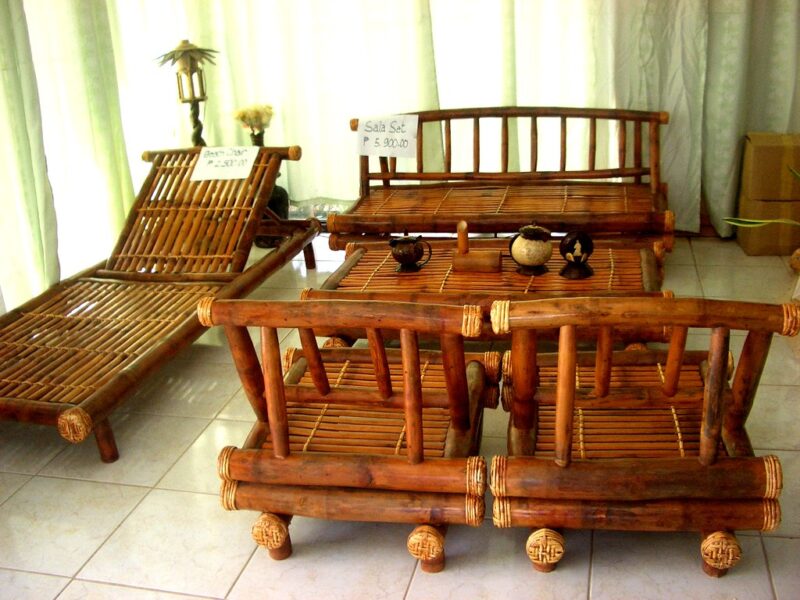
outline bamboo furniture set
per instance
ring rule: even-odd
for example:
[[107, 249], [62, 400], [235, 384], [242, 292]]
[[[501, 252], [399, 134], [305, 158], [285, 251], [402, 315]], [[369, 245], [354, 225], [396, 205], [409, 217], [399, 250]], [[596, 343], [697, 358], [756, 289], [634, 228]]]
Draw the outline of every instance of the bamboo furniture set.
[[[406, 169], [398, 158], [361, 159], [361, 197], [349, 213], [328, 215], [331, 249], [346, 249], [345, 262], [319, 289], [304, 289], [299, 303], [204, 299], [197, 309], [202, 323], [224, 327], [242, 383], [257, 419], [242, 448], [226, 447], [217, 460], [224, 508], [260, 511], [251, 533], [275, 560], [292, 553], [289, 525], [293, 515], [414, 524], [406, 547], [428, 573], [445, 568], [444, 535], [449, 524], [482, 525], [485, 486], [493, 496], [492, 521], [496, 527], [531, 527], [525, 551], [538, 571], [551, 571], [565, 553], [565, 528], [700, 532], [703, 569], [711, 576], [722, 576], [741, 556], [734, 529], [773, 530], [780, 521], [781, 468], [776, 456], [755, 457], [745, 428], [773, 334], [796, 335], [800, 326], [800, 306], [676, 298], [661, 289], [664, 254], [672, 248], [673, 225], [659, 171], [659, 126], [667, 121], [666, 113], [548, 108], [498, 108], [419, 112], [416, 160]], [[559, 276], [556, 252], [546, 274], [521, 275], [508, 255], [509, 239], [463, 239], [461, 232], [507, 234], [532, 221], [563, 232], [581, 229], [596, 237], [592, 278], [567, 281]], [[479, 449], [484, 409], [500, 405], [509, 413], [507, 455], [494, 457], [488, 470]], [[396, 234], [425, 233], [430, 255], [409, 269], [393, 252]], [[510, 149], [526, 126], [530, 144], [527, 169], [515, 169]], [[288, 349], [281, 361], [277, 329], [295, 327], [302, 347]], [[547, 168], [541, 141], [555, 122], [556, 166]], [[567, 149], [576, 135], [586, 135], [589, 151], [582, 166]], [[483, 154], [492, 122], [500, 139], [494, 168]], [[733, 329], [747, 334], [736, 368], [729, 347]], [[430, 147], [441, 143], [440, 166], [431, 167]], [[466, 147], [468, 168], [457, 167], [458, 152]], [[433, 238], [459, 231], [459, 241]]]
[[106, 261], [60, 282], [32, 300], [0, 317], [0, 419], [54, 425], [65, 440], [77, 443], [94, 434], [102, 460], [110, 463], [119, 457], [109, 418], [114, 409], [123, 403], [144, 377], [201, 335], [204, 330], [196, 316], [196, 305], [202, 297], [232, 298], [245, 295], [302, 250], [310, 269], [315, 262], [310, 242], [321, 229], [317, 220], [276, 222], [274, 231], [284, 239], [276, 249], [245, 269], [258, 223], [264, 210], [282, 161], [300, 159], [300, 147], [261, 149], [247, 179], [190, 181], [201, 148], [148, 152], [142, 158], [153, 163], [113, 251]]

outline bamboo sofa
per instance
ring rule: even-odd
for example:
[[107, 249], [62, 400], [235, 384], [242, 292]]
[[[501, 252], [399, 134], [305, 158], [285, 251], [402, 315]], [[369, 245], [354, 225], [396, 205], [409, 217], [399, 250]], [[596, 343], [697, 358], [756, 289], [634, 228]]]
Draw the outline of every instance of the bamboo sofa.
[[[733, 530], [774, 530], [780, 522], [779, 494], [783, 485], [779, 460], [774, 456], [755, 457], [745, 426], [774, 333], [795, 336], [800, 328], [800, 304], [775, 305], [715, 300], [647, 298], [577, 298], [494, 303], [491, 322], [497, 332], [511, 332], [511, 351], [504, 357], [503, 380], [512, 395], [507, 455], [493, 458], [489, 484], [494, 495], [493, 520], [497, 527], [532, 527], [525, 550], [538, 570], [551, 571], [563, 555], [565, 543], [561, 528], [700, 532], [702, 564], [707, 575], [721, 576], [740, 559], [741, 552]], [[666, 327], [670, 336], [666, 348], [613, 349], [615, 330], [646, 325]], [[558, 354], [536, 353], [536, 337], [549, 328], [559, 330]], [[595, 351], [577, 351], [576, 335], [590, 323], [599, 328]], [[747, 333], [735, 372], [729, 350], [730, 330], [741, 330]], [[687, 328], [695, 334], [709, 333], [707, 351], [687, 350]]]
[[[594, 234], [656, 239], [669, 251], [674, 241], [674, 215], [667, 207], [667, 188], [660, 175], [660, 126], [668, 122], [668, 113], [612, 109], [541, 107], [501, 107], [420, 111], [417, 134], [415, 159], [360, 156], [360, 198], [347, 212], [327, 215], [331, 249], [344, 249], [347, 243], [406, 231], [455, 234], [458, 221], [467, 221], [470, 233], [515, 233], [521, 226], [533, 222], [561, 233], [581, 228]], [[358, 120], [352, 120], [351, 130], [358, 129]], [[517, 161], [515, 148], [523, 149]]]
[[310, 267], [314, 264], [311, 241], [320, 230], [318, 221], [282, 222], [284, 240], [280, 246], [245, 269], [255, 232], [282, 161], [300, 159], [300, 147], [261, 149], [247, 179], [190, 181], [200, 148], [147, 152], [142, 157], [153, 164], [108, 260], [60, 282], [32, 300], [0, 317], [0, 420], [56, 425], [61, 436], [71, 442], [82, 442], [93, 432], [103, 461], [114, 462], [119, 455], [108, 417], [146, 376], [204, 332], [194, 312], [199, 299], [211, 295], [221, 298], [239, 297], [253, 290], [259, 283], [302, 250]]
[[[197, 307], [202, 323], [224, 327], [243, 386], [257, 420], [242, 448], [225, 447], [218, 458], [222, 503], [227, 510], [246, 509], [262, 512], [251, 531], [256, 542], [267, 548], [272, 559], [285, 559], [292, 551], [288, 527], [293, 515], [339, 520], [411, 523], [417, 525], [408, 538], [406, 547], [428, 573], [444, 568], [444, 533], [449, 524], [481, 525], [484, 516], [485, 460], [479, 454], [483, 405], [497, 402], [500, 356], [498, 352], [474, 353], [464, 351], [465, 339], [480, 333], [480, 312], [478, 307], [365, 301], [333, 301], [267, 302], [208, 299]], [[315, 333], [319, 326], [361, 328], [367, 347], [318, 346]], [[282, 365], [277, 331], [278, 327], [298, 328], [302, 349], [287, 349]], [[421, 334], [438, 335], [443, 351], [421, 349], [419, 341]], [[385, 348], [383, 331], [399, 331], [400, 348]], [[261, 344], [260, 361], [246, 327], [258, 327]]]

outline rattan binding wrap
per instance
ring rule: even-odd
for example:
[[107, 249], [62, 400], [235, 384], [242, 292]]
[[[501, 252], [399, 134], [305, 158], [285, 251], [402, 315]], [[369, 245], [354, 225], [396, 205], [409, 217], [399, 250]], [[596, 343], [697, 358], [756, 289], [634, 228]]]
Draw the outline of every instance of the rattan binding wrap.
[[488, 351], [484, 353], [483, 363], [486, 371], [487, 376], [492, 382], [499, 383], [501, 374], [500, 368], [501, 360], [501, 353], [497, 351]]
[[422, 525], [415, 528], [409, 536], [407, 540], [407, 547], [410, 554], [417, 560], [429, 561], [440, 557], [444, 551], [444, 537], [440, 531], [429, 525]]
[[506, 496], [506, 476], [508, 457], [497, 455], [492, 458], [489, 485], [492, 492], [495, 497], [501, 496]]
[[777, 499], [781, 493], [783, 484], [782, 470], [779, 459], [773, 455], [763, 457], [765, 467], [766, 481], [764, 496], [765, 499]]
[[282, 547], [288, 536], [288, 527], [284, 520], [276, 515], [266, 512], [261, 514], [252, 527], [251, 532], [253, 539], [257, 544], [270, 550], [272, 550]]
[[739, 562], [741, 555], [741, 548], [735, 536], [729, 532], [719, 531], [707, 536], [701, 543], [701, 555], [703, 559], [709, 566], [722, 570], [729, 569]]
[[477, 527], [483, 523], [485, 515], [485, 504], [484, 497], [467, 494], [465, 498], [465, 520], [467, 525]]
[[482, 315], [480, 307], [475, 305], [463, 305], [462, 334], [465, 337], [475, 337], [480, 336], [482, 324]]
[[504, 384], [506, 383], [510, 384], [512, 381], [512, 372], [511, 351], [503, 352], [502, 363], [502, 377]]
[[217, 466], [218, 477], [223, 481], [231, 480], [230, 471], [230, 458], [232, 453], [238, 449], [234, 446], [225, 446], [218, 455]]
[[308, 296], [311, 290], [311, 288], [303, 288], [300, 293], [299, 298], [302, 302], [308, 299]]
[[197, 306], [197, 314], [199, 322], [206, 327], [210, 327], [214, 325], [211, 312], [214, 298], [209, 296], [201, 298]]
[[490, 312], [490, 319], [494, 333], [502, 335], [509, 333], [510, 329], [509, 318], [510, 301], [493, 301]]
[[543, 528], [535, 531], [529, 536], [526, 545], [526, 553], [532, 562], [539, 565], [554, 565], [563, 557], [565, 549], [565, 539], [561, 534], [551, 529]]
[[784, 316], [784, 325], [781, 334], [787, 336], [796, 336], [800, 330], [800, 304], [796, 303], [787, 303], [782, 305]]
[[501, 401], [502, 407], [505, 412], [510, 412], [513, 402], [513, 388], [509, 383], [504, 383], [502, 390], [501, 397]]
[[764, 517], [764, 523], [762, 527], [762, 531], [769, 532], [776, 530], [781, 522], [781, 511], [779, 502], [777, 500], [769, 499], [764, 499], [763, 503]]
[[78, 406], [65, 411], [59, 415], [57, 423], [57, 429], [62, 438], [73, 443], [79, 443], [85, 440], [92, 432], [93, 424], [91, 416]]
[[512, 527], [511, 518], [511, 513], [510, 498], [503, 496], [495, 496], [493, 503], [492, 518], [493, 516], [493, 524], [499, 528], [508, 528]]
[[471, 456], [467, 458], [466, 469], [466, 490], [468, 495], [484, 496], [486, 489], [486, 464], [484, 456]]
[[223, 508], [228, 511], [237, 510], [236, 501], [236, 494], [239, 481], [227, 479], [222, 482], [220, 490], [221, 503]]

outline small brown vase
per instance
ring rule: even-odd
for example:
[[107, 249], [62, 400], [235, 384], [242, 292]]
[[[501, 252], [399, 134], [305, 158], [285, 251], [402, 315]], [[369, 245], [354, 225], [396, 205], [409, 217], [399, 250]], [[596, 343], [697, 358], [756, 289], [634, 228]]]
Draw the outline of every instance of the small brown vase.
[[[389, 242], [393, 259], [399, 263], [396, 272], [414, 272], [418, 271], [430, 260], [432, 253], [431, 245], [426, 241], [422, 240], [420, 236], [405, 236], [397, 238], [392, 238]], [[425, 254], [425, 246], [427, 246], [427, 258], [419, 262]]]

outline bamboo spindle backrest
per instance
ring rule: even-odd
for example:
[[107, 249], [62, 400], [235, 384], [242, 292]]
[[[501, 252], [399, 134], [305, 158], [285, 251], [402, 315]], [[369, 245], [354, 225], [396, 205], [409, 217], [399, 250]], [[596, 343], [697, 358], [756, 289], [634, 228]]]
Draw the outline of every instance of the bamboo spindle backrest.
[[[731, 431], [741, 427], [749, 412], [773, 334], [796, 335], [800, 329], [800, 304], [777, 305], [731, 301], [651, 297], [647, 298], [580, 298], [550, 299], [514, 302], [500, 301], [493, 303], [491, 314], [494, 333], [511, 333], [512, 370], [514, 381], [512, 416], [516, 427], [533, 427], [533, 394], [535, 390], [536, 352], [532, 349], [537, 331], [559, 328], [558, 367], [556, 397], [556, 427], [555, 460], [561, 467], [570, 464], [576, 373], [576, 328], [597, 328], [595, 394], [601, 398], [609, 393], [609, 376], [613, 362], [612, 345], [614, 330], [649, 326], [666, 328], [671, 332], [661, 392], [665, 398], [674, 396], [680, 388], [680, 372], [685, 350], [688, 327], [703, 328], [711, 331], [705, 379], [700, 440], [699, 461], [706, 466], [715, 462], [722, 430]], [[730, 330], [747, 330], [747, 337], [733, 379], [730, 402], [724, 396], [727, 378]]]
[[[464, 345], [463, 336], [476, 337], [480, 332], [480, 308], [476, 306], [454, 306], [368, 301], [338, 301], [270, 302], [208, 299], [197, 308], [202, 322], [209, 325], [225, 325], [235, 362], [249, 400], [256, 407], [256, 414], [267, 416], [275, 457], [285, 457], [290, 453], [286, 402], [322, 402], [357, 405], [363, 407], [400, 406], [404, 407], [408, 461], [415, 463], [423, 461], [422, 409], [426, 406], [445, 406], [449, 408], [452, 426], [461, 431], [470, 428]], [[359, 350], [320, 350], [314, 331], [319, 327], [363, 330], [369, 346], [367, 353], [371, 359], [373, 386], [349, 386], [331, 382], [323, 362], [325, 352], [364, 352]], [[423, 391], [418, 338], [420, 334], [440, 336], [447, 398], [429, 399]], [[287, 386], [284, 382], [277, 331], [279, 327], [298, 328], [307, 370], [313, 383], [313, 391], [302, 385]], [[393, 389], [388, 358], [383, 342], [383, 330], [399, 331], [403, 378], [402, 391]], [[262, 373], [257, 370], [258, 359], [246, 330], [248, 326], [261, 327]]]
[[[653, 193], [660, 191], [660, 125], [668, 123], [668, 113], [611, 109], [590, 109], [547, 107], [497, 107], [483, 108], [423, 111], [412, 113], [419, 116], [415, 160], [408, 160], [406, 168], [399, 168], [396, 158], [377, 157], [378, 171], [370, 171], [371, 160], [366, 156], [361, 159], [361, 194], [365, 195], [370, 181], [379, 180], [386, 187], [393, 181], [442, 181], [467, 180], [501, 184], [550, 180], [588, 179], [605, 180], [617, 178], [639, 184], [647, 180]], [[511, 157], [524, 147], [529, 154], [528, 164], [512, 170]], [[441, 147], [442, 153], [427, 156], [425, 145]], [[470, 155], [454, 167], [455, 157], [458, 153]], [[543, 140], [558, 138], [558, 146], [544, 145]], [[557, 156], [555, 163], [542, 166], [542, 160]], [[353, 119], [350, 128], [357, 130], [358, 120]]]
[[255, 234], [256, 228], [271, 194], [283, 159], [299, 159], [299, 147], [286, 148], [261, 148], [247, 179], [190, 181], [201, 148], [195, 148], [144, 153], [144, 159], [152, 162], [152, 167], [132, 208], [116, 245], [106, 264], [107, 270], [148, 275], [159, 274], [173, 274], [180, 275], [237, 273], [243, 271]]

